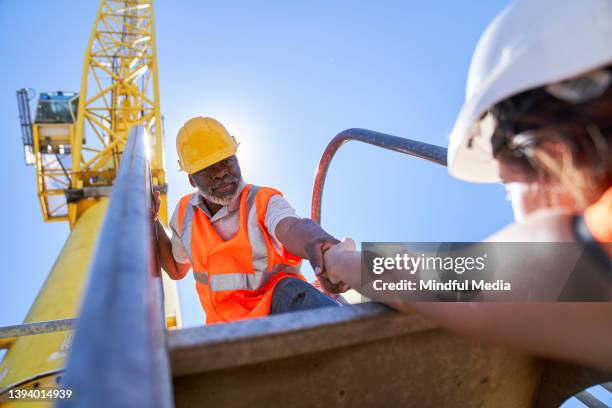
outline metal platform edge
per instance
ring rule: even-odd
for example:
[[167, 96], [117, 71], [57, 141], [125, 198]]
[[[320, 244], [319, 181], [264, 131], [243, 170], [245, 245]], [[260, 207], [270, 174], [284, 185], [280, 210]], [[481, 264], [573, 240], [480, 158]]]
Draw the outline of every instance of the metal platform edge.
[[297, 355], [343, 347], [436, 328], [436, 324], [418, 315], [408, 315], [396, 312], [379, 303], [364, 303], [355, 305], [317, 309], [237, 322], [169, 331], [167, 339], [173, 376], [180, 376], [214, 370], [229, 368], [289, 357]]

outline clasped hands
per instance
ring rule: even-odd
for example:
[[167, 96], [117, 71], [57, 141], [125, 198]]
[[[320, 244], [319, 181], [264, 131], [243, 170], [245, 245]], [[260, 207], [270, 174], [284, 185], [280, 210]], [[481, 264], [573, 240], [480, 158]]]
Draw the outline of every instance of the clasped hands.
[[332, 293], [343, 293], [352, 287], [347, 282], [354, 282], [350, 275], [353, 270], [347, 265], [348, 255], [353, 253], [357, 250], [354, 241], [350, 238], [345, 238], [340, 242], [330, 246], [324, 250], [322, 268], [318, 266], [314, 266], [314, 272], [322, 286], [328, 291]]

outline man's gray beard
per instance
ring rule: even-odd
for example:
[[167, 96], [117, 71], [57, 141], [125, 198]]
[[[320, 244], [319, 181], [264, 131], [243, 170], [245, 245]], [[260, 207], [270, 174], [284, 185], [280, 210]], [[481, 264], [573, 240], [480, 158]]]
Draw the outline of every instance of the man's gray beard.
[[246, 184], [242, 178], [238, 181], [238, 186], [235, 192], [231, 196], [222, 198], [214, 195], [209, 191], [205, 192], [201, 191], [200, 192], [205, 199], [213, 203], [224, 206], [228, 206], [229, 205], [239, 198], [241, 192], [246, 185]]

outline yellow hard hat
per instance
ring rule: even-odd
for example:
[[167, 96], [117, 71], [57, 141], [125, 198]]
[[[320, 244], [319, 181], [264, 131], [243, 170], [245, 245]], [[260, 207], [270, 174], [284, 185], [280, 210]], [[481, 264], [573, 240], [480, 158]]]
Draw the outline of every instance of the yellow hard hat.
[[187, 121], [179, 131], [176, 140], [176, 146], [179, 159], [178, 161], [180, 169], [190, 174], [195, 173], [215, 163], [225, 159], [235, 154], [237, 150], [237, 144], [234, 138], [220, 122], [212, 118], [206, 117], [196, 117]]

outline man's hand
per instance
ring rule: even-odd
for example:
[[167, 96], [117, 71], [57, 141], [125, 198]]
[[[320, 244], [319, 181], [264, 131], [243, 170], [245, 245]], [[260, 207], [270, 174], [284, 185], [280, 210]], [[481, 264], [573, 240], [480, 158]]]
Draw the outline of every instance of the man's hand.
[[152, 206], [150, 210], [151, 216], [152, 221], [155, 222], [157, 219], [161, 203], [160, 196], [160, 192], [156, 190], [153, 194]]
[[172, 253], [172, 245], [171, 240], [161, 222], [158, 218], [158, 214], [161, 206], [160, 191], [153, 192], [152, 203], [150, 210], [150, 215], [154, 230], [152, 235], [154, 241], [153, 245], [157, 253], [161, 266], [167, 273], [170, 278], [175, 280], [182, 279], [185, 275], [190, 267], [190, 265], [176, 262]]
[[325, 271], [324, 266], [324, 252], [339, 243], [340, 241], [335, 238], [331, 236], [323, 236], [312, 239], [304, 244], [304, 248], [310, 263], [313, 269], [319, 268], [323, 272]]
[[340, 241], [330, 236], [320, 237], [310, 241], [305, 244], [305, 250], [308, 256], [309, 261], [321, 285], [326, 292], [335, 294], [344, 292], [348, 290], [348, 286], [342, 282], [333, 283], [327, 278], [324, 259], [324, 253], [329, 249], [338, 244]]
[[333, 284], [328, 278], [325, 274], [321, 273], [318, 267], [315, 271], [316, 276], [319, 282], [326, 293], [331, 294], [336, 294], [343, 293], [350, 289], [348, 285], [343, 282], [338, 282], [337, 284]]
[[324, 252], [340, 242], [324, 230], [316, 223], [313, 220], [305, 218], [301, 219], [291, 217], [287, 217], [279, 222], [275, 231], [277, 237], [282, 245], [291, 253], [303, 259], [308, 259], [324, 290], [328, 293], [341, 293], [349, 289], [347, 286], [341, 283], [333, 284], [327, 278], [325, 274]]
[[332, 284], [346, 285], [346, 283], [344, 282], [355, 281], [354, 276], [353, 275], [360, 269], [346, 263], [346, 255], [356, 254], [356, 247], [354, 241], [350, 238], [344, 238], [341, 243], [332, 247], [324, 254], [326, 269], [325, 278]]

